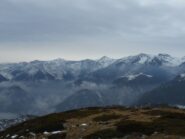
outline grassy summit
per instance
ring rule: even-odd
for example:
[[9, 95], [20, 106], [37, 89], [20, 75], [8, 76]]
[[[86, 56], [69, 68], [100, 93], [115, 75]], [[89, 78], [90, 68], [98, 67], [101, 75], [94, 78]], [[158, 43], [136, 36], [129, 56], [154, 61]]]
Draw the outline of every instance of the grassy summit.
[[22, 138], [28, 139], [29, 138], [43, 139], [41, 138], [56, 139], [77, 139], [81, 138], [86, 139], [125, 139], [123, 138], [134, 139], [139, 138], [153, 139], [157, 138], [158, 139], [162, 138], [173, 139], [184, 137], [185, 139], [185, 111], [180, 109], [167, 107], [145, 108], [134, 108], [112, 107], [105, 108], [89, 108], [76, 110], [60, 113], [56, 113], [52, 114], [42, 117], [36, 118], [14, 126], [0, 133], [0, 139], [7, 139], [13, 138], [17, 139]]

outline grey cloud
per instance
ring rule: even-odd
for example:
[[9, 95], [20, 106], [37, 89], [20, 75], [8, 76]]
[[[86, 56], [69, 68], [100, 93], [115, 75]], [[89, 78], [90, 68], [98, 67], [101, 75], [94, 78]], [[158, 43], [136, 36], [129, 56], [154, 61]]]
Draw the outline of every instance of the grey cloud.
[[146, 35], [153, 37], [172, 37], [178, 35], [185, 34], [184, 29], [182, 29], [183, 23], [185, 22], [183, 18], [182, 11], [183, 10], [171, 5], [172, 3], [178, 4], [178, 0], [176, 3], [173, 0], [169, 2], [158, 2], [160, 1], [153, 2], [150, 0], [138, 0], [140, 1], [132, 0], [130, 1], [126, 0], [122, 1], [118, 0], [81, 0], [77, 1], [73, 0], [60, 0], [47, 1], [39, 0], [29, 0], [25, 1], [21, 0], [8, 0], [6, 1], [2, 1], [0, 13], [1, 13], [1, 19], [0, 17], [1, 24], [0, 28], [1, 32], [1, 41], [10, 39], [17, 40], [27, 39], [34, 40], [54, 38], [59, 39], [79, 36], [94, 35], [92, 36], [100, 35], [113, 34], [122, 37], [142, 37]]
[[[112, 49], [115, 42], [117, 46], [118, 51], [127, 49], [126, 46], [132, 47], [136, 44], [141, 48], [140, 52], [149, 45], [151, 45], [151, 49], [155, 49], [153, 45], [167, 47], [168, 46], [173, 47], [178, 46], [182, 50], [185, 43], [183, 38], [185, 34], [185, 16], [184, 12], [185, 2], [181, 0], [127, 0], [51, 0], [0, 0], [0, 43], [21, 42], [25, 43], [46, 42], [57, 42], [59, 46], [64, 43], [70, 43], [78, 41], [80, 45], [85, 42], [89, 43], [92, 42], [97, 42], [94, 47], [100, 47], [102, 40], [106, 46], [112, 44]], [[118, 47], [122, 45], [122, 49]]]

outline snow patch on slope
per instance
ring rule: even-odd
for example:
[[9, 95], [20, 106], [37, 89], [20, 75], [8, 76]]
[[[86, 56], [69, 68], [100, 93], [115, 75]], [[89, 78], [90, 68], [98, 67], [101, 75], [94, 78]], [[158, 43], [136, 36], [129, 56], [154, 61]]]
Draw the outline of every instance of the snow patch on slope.
[[122, 76], [122, 78], [126, 78], [130, 81], [135, 79], [140, 76], [145, 76], [149, 78], [153, 78], [151, 77], [153, 76], [141, 73], [132, 75]]

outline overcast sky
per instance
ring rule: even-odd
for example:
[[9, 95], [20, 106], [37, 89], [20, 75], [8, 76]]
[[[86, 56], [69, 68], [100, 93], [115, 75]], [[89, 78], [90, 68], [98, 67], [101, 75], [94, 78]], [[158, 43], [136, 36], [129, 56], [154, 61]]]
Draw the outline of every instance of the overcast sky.
[[147, 53], [151, 54], [164, 53], [168, 53], [175, 56], [185, 56], [185, 0], [0, 0], [0, 62], [30, 61], [31, 60], [38, 59], [45, 60], [59, 58], [71, 59], [75, 60], [87, 58], [97, 58], [105, 55], [110, 57], [117, 58], [140, 53]]

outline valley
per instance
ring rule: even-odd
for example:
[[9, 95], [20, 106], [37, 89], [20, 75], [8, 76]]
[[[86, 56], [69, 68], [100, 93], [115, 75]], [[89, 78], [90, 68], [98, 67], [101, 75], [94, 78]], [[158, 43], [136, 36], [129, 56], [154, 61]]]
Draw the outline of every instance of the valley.
[[[61, 59], [57, 59], [49, 61], [42, 61], [34, 60], [36, 61], [7, 64], [0, 64], [0, 112], [27, 115], [44, 115], [55, 112], [67, 111], [68, 110], [88, 107], [117, 105], [126, 106], [152, 105], [159, 104], [184, 105], [184, 84], [185, 62], [184, 58], [178, 58], [165, 54], [151, 55], [142, 53], [137, 55], [127, 57], [118, 59], [112, 59], [105, 56], [99, 59], [93, 60], [88, 59], [79, 61], [72, 61]], [[164, 88], [169, 88], [168, 90], [164, 91]], [[170, 89], [170, 96], [167, 95]]]

